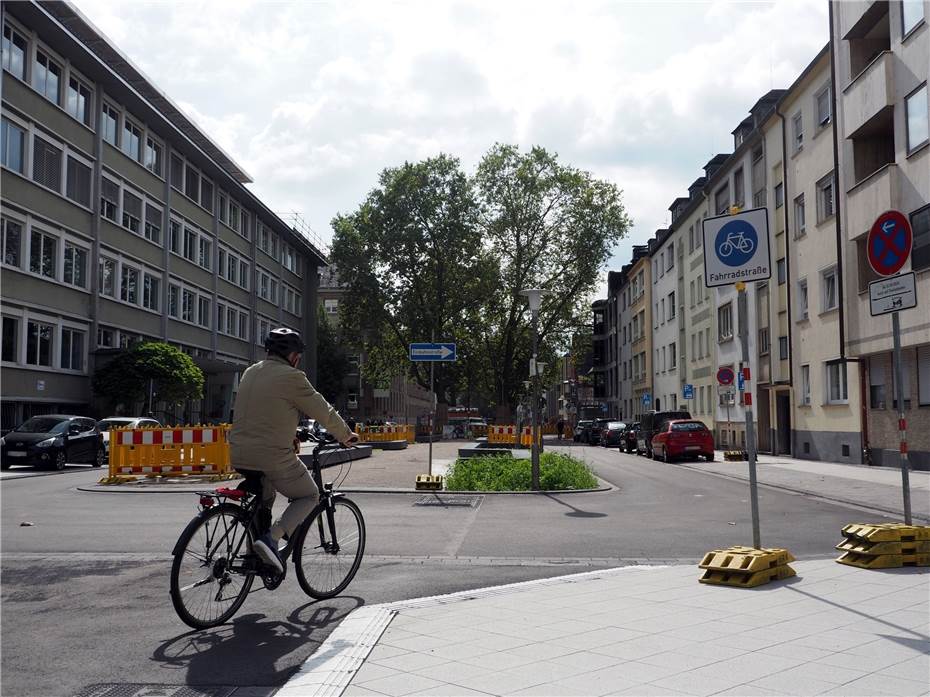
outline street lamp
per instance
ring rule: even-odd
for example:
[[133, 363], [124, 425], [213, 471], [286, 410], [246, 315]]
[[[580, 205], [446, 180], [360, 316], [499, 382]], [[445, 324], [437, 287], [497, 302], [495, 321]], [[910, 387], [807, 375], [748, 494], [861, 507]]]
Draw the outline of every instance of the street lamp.
[[521, 291], [520, 294], [527, 298], [532, 317], [533, 341], [532, 358], [530, 367], [531, 377], [533, 381], [533, 393], [531, 405], [532, 412], [531, 446], [531, 464], [532, 490], [539, 490], [539, 450], [537, 442], [538, 380], [538, 367], [537, 363], [538, 345], [538, 316], [542, 297], [547, 291], [543, 289], [535, 288]]

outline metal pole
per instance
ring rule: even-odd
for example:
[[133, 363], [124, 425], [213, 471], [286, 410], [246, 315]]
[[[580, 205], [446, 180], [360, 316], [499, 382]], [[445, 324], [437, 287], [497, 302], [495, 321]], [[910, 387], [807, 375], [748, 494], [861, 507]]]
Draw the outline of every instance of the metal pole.
[[432, 476], [432, 461], [433, 439], [435, 412], [436, 401], [434, 391], [434, 367], [435, 363], [431, 360], [430, 365], [430, 395], [431, 403], [429, 421], [429, 439], [428, 474]]
[[537, 362], [538, 343], [537, 326], [537, 317], [538, 313], [534, 312], [532, 316], [533, 330], [533, 385], [532, 398], [536, 403], [530, 405], [532, 411], [531, 415], [532, 419], [531, 436], [531, 468], [532, 488], [534, 491], [539, 490], [540, 486], [539, 481], [539, 454], [536, 439], [538, 401], [538, 378], [536, 374], [538, 373]]
[[[746, 422], [746, 436], [749, 466], [751, 511], [753, 532], [753, 546], [757, 549], [761, 548], [756, 471], [756, 448], [752, 404], [752, 395], [748, 379], [744, 379], [744, 407]], [[735, 285], [738, 293], [738, 312], [739, 334], [741, 346], [741, 372], [744, 364], [749, 367], [748, 316], [748, 302], [746, 288], [744, 283], [740, 282]]]
[[899, 312], [892, 312], [894, 376], [898, 407], [900, 443], [899, 447], [905, 521], [906, 525], [912, 525], [909, 479], [909, 467], [906, 431], [906, 421], [904, 410], [903, 379], [901, 354]]

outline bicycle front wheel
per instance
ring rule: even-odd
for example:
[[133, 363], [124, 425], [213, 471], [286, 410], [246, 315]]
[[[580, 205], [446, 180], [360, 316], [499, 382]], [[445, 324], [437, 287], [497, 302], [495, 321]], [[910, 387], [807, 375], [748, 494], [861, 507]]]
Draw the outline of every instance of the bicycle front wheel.
[[316, 599], [324, 599], [336, 596], [348, 586], [358, 571], [364, 552], [366, 537], [365, 524], [360, 510], [354, 502], [344, 498], [338, 498], [333, 501], [332, 520], [325, 506], [318, 508], [315, 514], [303, 528], [295, 548], [294, 559], [298, 581], [305, 593]]
[[219, 625], [229, 620], [242, 605], [250, 590], [254, 580], [254, 572], [243, 557], [251, 552], [251, 533], [242, 520], [243, 513], [240, 507], [229, 504], [223, 504], [210, 509], [190, 523], [178, 540], [171, 571], [170, 593], [175, 610], [184, 623], [196, 629], [202, 629]]

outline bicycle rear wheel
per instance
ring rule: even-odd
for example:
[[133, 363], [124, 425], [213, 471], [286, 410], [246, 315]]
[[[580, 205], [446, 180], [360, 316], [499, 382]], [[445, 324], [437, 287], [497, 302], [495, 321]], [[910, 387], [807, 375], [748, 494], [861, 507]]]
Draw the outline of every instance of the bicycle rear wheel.
[[366, 537], [365, 524], [360, 510], [354, 502], [344, 498], [338, 498], [333, 501], [333, 525], [330, 527], [326, 506], [319, 507], [307, 525], [303, 526], [294, 551], [294, 562], [299, 583], [304, 592], [316, 599], [324, 599], [336, 596], [349, 585], [359, 568], [364, 552]]
[[254, 581], [254, 572], [243, 557], [251, 552], [252, 536], [240, 507], [230, 504], [222, 504], [208, 510], [189, 524], [176, 544], [171, 572], [171, 597], [175, 610], [184, 623], [199, 630], [219, 625], [231, 618], [244, 602]]

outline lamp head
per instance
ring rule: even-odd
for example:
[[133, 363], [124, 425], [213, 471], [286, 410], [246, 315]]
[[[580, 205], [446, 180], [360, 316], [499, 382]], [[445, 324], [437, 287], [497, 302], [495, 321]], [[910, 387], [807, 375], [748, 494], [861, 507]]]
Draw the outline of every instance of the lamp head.
[[534, 313], [538, 312], [540, 308], [542, 295], [548, 292], [544, 289], [536, 288], [520, 291], [520, 294], [527, 297], [529, 305], [530, 311]]

